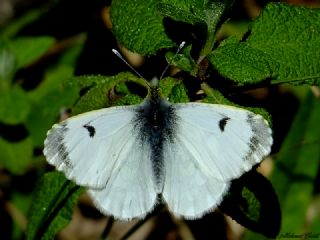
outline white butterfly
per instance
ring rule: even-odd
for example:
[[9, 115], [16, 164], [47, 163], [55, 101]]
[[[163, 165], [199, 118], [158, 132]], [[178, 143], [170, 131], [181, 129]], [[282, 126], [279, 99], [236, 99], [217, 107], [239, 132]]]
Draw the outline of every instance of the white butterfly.
[[176, 215], [189, 219], [198, 218], [217, 207], [228, 190], [231, 180], [239, 177], [269, 154], [272, 143], [271, 129], [262, 117], [247, 110], [225, 105], [198, 103], [189, 103], [173, 104], [159, 97], [159, 91], [157, 86], [150, 86], [149, 95], [140, 105], [114, 107], [88, 112], [68, 119], [56, 125], [49, 131], [45, 144], [44, 153], [48, 162], [56, 167], [60, 171], [64, 172], [67, 178], [74, 181], [79, 185], [87, 187], [89, 194], [102, 213], [113, 216], [118, 219], [128, 220], [134, 218], [143, 218], [147, 213], [151, 212], [159, 200], [165, 200], [170, 211]]

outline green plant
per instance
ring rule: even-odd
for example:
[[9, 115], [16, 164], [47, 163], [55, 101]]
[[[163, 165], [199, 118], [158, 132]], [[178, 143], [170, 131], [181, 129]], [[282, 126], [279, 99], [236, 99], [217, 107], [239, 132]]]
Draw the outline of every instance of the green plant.
[[[122, 46], [153, 61], [153, 56], [159, 55], [181, 71], [173, 77], [167, 77], [161, 80], [160, 85], [163, 94], [175, 103], [198, 100], [214, 103], [241, 105], [231, 94], [245, 88], [271, 87], [289, 83], [297, 90], [299, 85], [320, 86], [320, 55], [317, 49], [320, 42], [320, 10], [277, 3], [269, 3], [257, 18], [249, 24], [247, 31], [219, 38], [232, 21], [226, 21], [234, 0], [200, 0], [113, 0], [111, 6], [112, 35], [108, 38], [115, 37]], [[27, 239], [51, 239], [71, 221], [74, 204], [84, 190], [67, 181], [61, 173], [53, 172], [44, 174], [46, 163], [44, 158], [38, 150], [42, 149], [47, 130], [58, 120], [62, 109], [70, 109], [75, 114], [114, 105], [135, 104], [141, 102], [145, 94], [144, 81], [131, 73], [116, 71], [124, 63], [111, 64], [108, 74], [77, 76], [77, 70], [81, 72], [81, 57], [86, 51], [86, 44], [102, 35], [78, 33], [63, 40], [56, 36], [24, 36], [23, 31], [48, 15], [44, 10], [31, 11], [2, 30], [0, 41], [0, 166], [7, 172], [0, 175], [9, 176], [7, 181], [0, 180], [0, 186], [5, 192], [4, 202], [9, 201], [28, 217], [28, 229], [16, 218], [10, 233], [12, 238], [21, 239], [24, 231]], [[301, 107], [283, 144], [270, 179], [273, 188], [267, 179], [254, 171], [247, 174], [234, 182], [220, 209], [248, 228], [259, 233], [248, 232], [245, 238], [252, 239], [274, 237], [280, 232], [280, 211], [275, 191], [279, 198], [283, 219], [282, 232], [302, 233], [318, 229], [320, 215], [309, 225], [305, 226], [305, 216], [310, 202], [314, 197], [314, 185], [319, 167], [319, 101], [310, 93], [302, 96]], [[38, 185], [35, 192], [23, 193], [10, 185], [13, 180], [32, 172]], [[262, 108], [256, 108], [257, 104], [252, 100], [248, 108], [262, 115], [272, 122], [268, 113]], [[116, 45], [104, 38], [109, 48], [105, 58], [96, 61], [116, 61], [110, 50]], [[173, 53], [180, 41], [187, 41], [186, 47], [178, 54]], [[38, 80], [28, 78], [28, 71], [38, 71]], [[59, 8], [59, 2], [46, 6], [49, 10]], [[204, 92], [200, 96], [195, 93], [200, 89]], [[109, 224], [103, 234], [108, 234]], [[299, 144], [297, 150], [290, 149]], [[232, 103], [229, 98], [238, 103]]]

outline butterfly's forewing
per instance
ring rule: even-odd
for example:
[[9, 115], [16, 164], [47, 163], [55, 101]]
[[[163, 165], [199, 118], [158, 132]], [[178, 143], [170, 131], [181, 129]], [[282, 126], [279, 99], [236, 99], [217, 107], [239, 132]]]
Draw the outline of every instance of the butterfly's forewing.
[[226, 192], [228, 186], [231, 180], [240, 176], [245, 172], [251, 169], [253, 165], [260, 162], [270, 151], [272, 141], [271, 130], [265, 120], [260, 116], [246, 110], [229, 106], [198, 103], [190, 103], [188, 104], [175, 104], [174, 107], [177, 118], [177, 128], [175, 132], [176, 137], [174, 143], [166, 142], [163, 149], [166, 156], [164, 160], [166, 174], [163, 195], [168, 204], [168, 206], [174, 213], [189, 218], [199, 217], [212, 208], [217, 206], [220, 202], [222, 197]]
[[201, 162], [200, 159], [205, 159], [204, 164], [207, 168], [216, 178], [224, 181], [233, 179], [239, 177], [246, 171], [250, 170], [252, 166], [261, 161], [270, 151], [272, 143], [272, 132], [266, 120], [260, 116], [244, 109], [229, 106], [221, 105], [198, 103], [191, 103], [189, 104], [176, 104], [176, 112], [180, 120], [178, 126], [177, 133], [186, 144], [192, 149], [193, 154], [198, 153], [198, 161]]
[[[182, 216], [188, 219], [192, 219], [201, 217], [205, 213], [209, 211], [219, 203], [229, 186], [229, 182], [221, 181], [211, 175], [208, 170], [203, 168], [196, 157], [192, 152], [193, 150], [189, 149], [180, 138], [180, 136], [177, 136], [177, 141], [174, 143], [167, 142], [164, 146], [164, 156], [165, 160], [164, 164], [165, 168], [165, 179], [164, 188], [162, 194], [171, 212], [178, 216]], [[204, 159], [200, 161], [206, 161]]]
[[116, 107], [98, 110], [72, 117], [58, 124], [55, 124], [52, 129], [48, 132], [45, 142], [44, 153], [48, 162], [56, 167], [60, 171], [64, 172], [67, 178], [75, 181], [78, 185], [96, 188], [100, 188], [104, 187], [114, 167], [117, 163], [118, 150], [124, 145], [127, 140], [127, 135], [130, 130], [130, 123], [134, 115], [134, 106], [132, 107]]

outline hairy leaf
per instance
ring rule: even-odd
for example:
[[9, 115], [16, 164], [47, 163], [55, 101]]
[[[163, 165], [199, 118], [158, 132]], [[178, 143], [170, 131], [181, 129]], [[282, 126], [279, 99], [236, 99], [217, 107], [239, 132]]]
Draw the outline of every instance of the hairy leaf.
[[111, 10], [111, 15], [113, 26], [113, 31], [119, 42], [131, 51], [146, 55], [155, 54], [160, 49], [173, 47], [175, 45], [166, 35], [164, 27], [162, 23], [163, 17], [156, 10], [157, 0], [151, 0], [147, 1], [141, 0], [116, 0], [112, 1]]
[[299, 84], [303, 83], [314, 84], [318, 84], [320, 77], [319, 71], [320, 67], [320, 56], [317, 50], [320, 40], [320, 11], [317, 9], [311, 9], [283, 4], [271, 3], [266, 7], [258, 18], [253, 22], [250, 33], [247, 39], [240, 43], [226, 44], [222, 44], [210, 54], [209, 59], [216, 69], [224, 76], [241, 84], [248, 82], [259, 82], [267, 78], [272, 78], [273, 83], [289, 82]]

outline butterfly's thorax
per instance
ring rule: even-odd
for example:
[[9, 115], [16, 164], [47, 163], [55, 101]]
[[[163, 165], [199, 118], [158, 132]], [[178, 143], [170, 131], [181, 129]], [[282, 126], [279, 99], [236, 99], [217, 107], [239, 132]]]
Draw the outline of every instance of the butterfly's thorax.
[[140, 133], [139, 139], [140, 144], [148, 144], [151, 149], [151, 160], [155, 178], [154, 180], [156, 185], [159, 192], [161, 192], [163, 185], [163, 178], [164, 174], [163, 169], [163, 145], [165, 141], [173, 141], [176, 117], [172, 104], [159, 96], [159, 92], [157, 88], [151, 88], [149, 97], [146, 98], [142, 104], [138, 107], [136, 117], [134, 121], [135, 128], [139, 128], [135, 131]]

